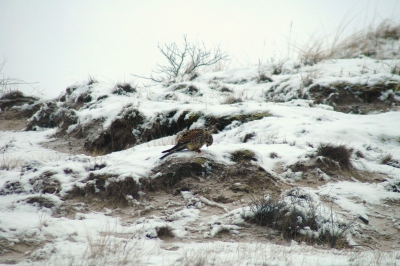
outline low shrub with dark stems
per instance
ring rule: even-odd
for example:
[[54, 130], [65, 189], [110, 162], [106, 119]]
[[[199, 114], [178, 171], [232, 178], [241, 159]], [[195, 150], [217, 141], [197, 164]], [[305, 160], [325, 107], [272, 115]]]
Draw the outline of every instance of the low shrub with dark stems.
[[259, 199], [251, 198], [252, 202], [249, 206], [250, 214], [244, 216], [248, 222], [256, 224], [260, 226], [267, 226], [280, 232], [282, 237], [288, 240], [305, 241], [306, 243], [328, 245], [332, 248], [339, 248], [348, 247], [344, 233], [352, 227], [354, 221], [346, 223], [339, 220], [332, 210], [328, 211], [324, 209], [319, 201], [315, 201], [312, 196], [306, 194], [300, 189], [294, 189], [285, 193], [285, 199], [279, 200], [277, 198], [265, 197]]

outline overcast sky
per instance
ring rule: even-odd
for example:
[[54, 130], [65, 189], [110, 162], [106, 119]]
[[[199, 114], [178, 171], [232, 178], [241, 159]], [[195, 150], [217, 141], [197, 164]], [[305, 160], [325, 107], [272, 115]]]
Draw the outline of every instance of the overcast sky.
[[[275, 54], [277, 58], [291, 56], [288, 43], [301, 44], [312, 34], [333, 35], [342, 23], [349, 24], [348, 30], [362, 29], [374, 22], [378, 23], [385, 19], [392, 19], [399, 23], [400, 13], [400, 0], [290, 0], [238, 1], [234, 0], [186, 1], [154, 1], [64, 0], [0, 0], [0, 56], [8, 61], [0, 73], [0, 78], [5, 77], [19, 78], [29, 82], [39, 82], [32, 93], [42, 92], [47, 97], [56, 97], [68, 86], [78, 81], [86, 80], [89, 75], [111, 83], [132, 80], [131, 74], [148, 75], [157, 62], [162, 62], [162, 58], [157, 49], [157, 43], [181, 42], [183, 34], [187, 34], [189, 40], [204, 41], [209, 48], [218, 44], [233, 57], [231, 66], [245, 66], [257, 64], [259, 60], [266, 62]], [[31, 88], [19, 88], [25, 92], [31, 93]]]

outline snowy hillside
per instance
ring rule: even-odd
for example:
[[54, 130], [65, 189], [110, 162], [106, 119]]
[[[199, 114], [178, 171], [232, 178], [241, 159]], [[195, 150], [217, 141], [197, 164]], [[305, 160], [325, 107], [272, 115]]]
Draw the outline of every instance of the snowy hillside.
[[[312, 64], [300, 64], [289, 60], [252, 67], [203, 74], [190, 81], [142, 86], [129, 83], [112, 84], [92, 79], [71, 85], [54, 102], [28, 98], [15, 91], [1, 97], [0, 130], [0, 263], [27, 265], [326, 265], [400, 265], [400, 126], [400, 76], [397, 59], [374, 59], [360, 55], [355, 58], [327, 60]], [[213, 133], [214, 143], [200, 154], [190, 151], [177, 152], [161, 161], [162, 151], [171, 148], [178, 133], [192, 128], [204, 128]]]

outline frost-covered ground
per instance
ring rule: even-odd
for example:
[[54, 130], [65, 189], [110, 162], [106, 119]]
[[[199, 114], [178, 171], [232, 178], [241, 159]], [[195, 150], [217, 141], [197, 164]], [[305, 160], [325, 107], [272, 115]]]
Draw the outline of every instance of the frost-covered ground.
[[[395, 265], [400, 264], [400, 147], [399, 75], [391, 73], [396, 60], [378, 60], [363, 57], [352, 59], [328, 60], [310, 66], [301, 66], [287, 60], [279, 74], [273, 74], [274, 64], [204, 74], [194, 80], [164, 86], [160, 84], [124, 90], [116, 85], [103, 82], [83, 82], [72, 85], [56, 101], [44, 103], [28, 122], [31, 131], [0, 131], [0, 260], [2, 264], [17, 263], [21, 265], [305, 265]], [[212, 194], [201, 194], [200, 190], [169, 193], [164, 190], [155, 191], [147, 190], [144, 180], [158, 181], [169, 177], [152, 171], [166, 162], [176, 163], [202, 157], [201, 166], [205, 169], [200, 181], [207, 190], [213, 180], [216, 163], [229, 166], [238, 164], [231, 155], [237, 150], [247, 150], [255, 153], [248, 165], [257, 165], [279, 185], [282, 201], [290, 201], [294, 196], [288, 192], [295, 187], [309, 202], [296, 202], [298, 208], [308, 210], [312, 204], [320, 207], [317, 213], [322, 230], [343, 233], [349, 246], [344, 249], [331, 249], [327, 246], [282, 240], [280, 234], [264, 227], [249, 224], [245, 218], [249, 215], [251, 198], [268, 196], [269, 190], [250, 189], [248, 193], [227, 192], [231, 184], [220, 182], [221, 192], [229, 202], [217, 202]], [[205, 127], [213, 131], [214, 143], [201, 155], [191, 152], [176, 153], [160, 161], [161, 152], [174, 144], [174, 138], [162, 132], [149, 131], [157, 125], [168, 125], [179, 120], [191, 121], [189, 128]], [[90, 145], [119, 120], [135, 119], [141, 117], [131, 131], [130, 145], [104, 155], [98, 150], [100, 141]], [[103, 184], [106, 189], [109, 183], [131, 178], [141, 187], [137, 195], [123, 195], [129, 204], [122, 207], [107, 203], [108, 197], [97, 198], [99, 179], [88, 180], [90, 176], [110, 178]], [[320, 143], [345, 146], [351, 149], [351, 169], [342, 169], [340, 165], [329, 172], [315, 165], [316, 160], [325, 161], [316, 154]], [[95, 183], [93, 194], [70, 197], [74, 188], [85, 188], [89, 182]], [[335, 102], [339, 90], [354, 92], [360, 99], [357, 103], [340, 98]], [[360, 115], [355, 108], [339, 112], [338, 106], [344, 102], [346, 106], [369, 105]], [[313, 93], [326, 90], [330, 92], [325, 100], [316, 100]], [[86, 154], [77, 154], [71, 147], [85, 144]], [[39, 124], [43, 119], [54, 120], [55, 128], [48, 128], [49, 123]], [[303, 234], [320, 234], [302, 227]], [[373, 98], [375, 102], [361, 101], [366, 96]], [[231, 119], [222, 126], [220, 117]], [[271, 79], [258, 81], [263, 73]], [[306, 166], [302, 170], [293, 166], [300, 163]], [[248, 178], [244, 168], [242, 181]], [[367, 94], [375, 89], [379, 95]], [[233, 183], [239, 188], [243, 181]], [[357, 91], [355, 86], [363, 87]]]

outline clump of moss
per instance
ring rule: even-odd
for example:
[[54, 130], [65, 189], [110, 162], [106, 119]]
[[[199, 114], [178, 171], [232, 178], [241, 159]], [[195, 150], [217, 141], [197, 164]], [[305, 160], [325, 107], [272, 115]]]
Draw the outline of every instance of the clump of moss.
[[232, 159], [234, 162], [241, 163], [251, 161], [251, 160], [256, 161], [255, 154], [255, 153], [249, 150], [238, 150], [232, 153], [231, 152], [232, 158]]
[[218, 195], [218, 196], [213, 198], [213, 199], [215, 202], [224, 203], [229, 203], [233, 201], [234, 200], [232, 200], [221, 194], [222, 195]]
[[197, 157], [192, 161], [195, 163], [199, 165], [203, 165], [207, 160], [206, 158], [201, 157]]

